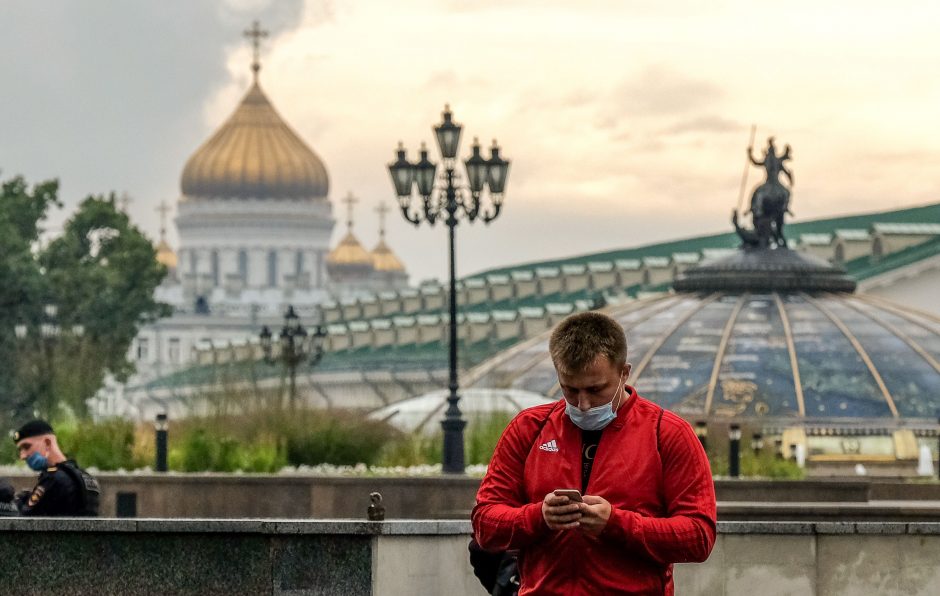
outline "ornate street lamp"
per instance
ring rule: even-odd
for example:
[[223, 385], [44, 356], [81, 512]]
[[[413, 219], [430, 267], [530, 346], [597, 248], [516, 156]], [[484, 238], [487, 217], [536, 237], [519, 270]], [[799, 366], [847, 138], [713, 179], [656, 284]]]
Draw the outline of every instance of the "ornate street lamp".
[[[444, 171], [440, 179], [441, 186], [434, 188], [437, 165], [430, 161], [426, 147], [422, 143], [417, 163], [408, 162], [403, 144], [399, 143], [396, 155], [397, 159], [388, 165], [403, 218], [417, 226], [423, 221], [433, 226], [442, 217], [449, 230], [449, 386], [448, 405], [442, 425], [444, 433], [443, 458], [444, 473], [463, 474], [465, 470], [463, 431], [466, 425], [459, 408], [457, 361], [457, 315], [455, 259], [455, 230], [461, 218], [471, 223], [479, 218], [487, 224], [499, 217], [509, 168], [509, 161], [501, 157], [495, 139], [489, 160], [482, 156], [479, 142], [475, 138], [471, 150], [473, 154], [464, 162], [467, 178], [467, 187], [458, 185], [459, 176], [455, 168], [462, 126], [454, 122], [449, 106], [445, 106], [442, 123], [433, 128], [443, 162]], [[489, 189], [490, 207], [483, 208], [482, 196], [485, 188]], [[416, 209], [412, 208], [413, 192], [415, 188], [419, 197]]]
[[315, 327], [312, 335], [308, 333], [302, 324], [292, 305], [289, 305], [284, 317], [284, 323], [278, 338], [280, 346], [276, 358], [273, 350], [274, 342], [273, 334], [265, 324], [259, 334], [259, 339], [265, 361], [272, 365], [280, 360], [287, 370], [289, 379], [289, 400], [290, 408], [294, 410], [296, 399], [296, 368], [305, 361], [309, 362], [311, 366], [315, 366], [322, 358], [324, 350], [323, 345], [327, 333], [325, 327], [318, 323]]

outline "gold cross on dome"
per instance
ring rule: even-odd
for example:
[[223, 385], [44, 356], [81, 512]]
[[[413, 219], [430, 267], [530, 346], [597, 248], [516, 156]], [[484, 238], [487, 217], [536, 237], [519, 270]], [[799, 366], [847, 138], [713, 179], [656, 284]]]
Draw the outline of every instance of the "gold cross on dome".
[[251, 67], [254, 75], [256, 81], [260, 67], [260, 40], [268, 36], [269, 32], [260, 28], [259, 21], [255, 20], [251, 28], [244, 31], [243, 35], [251, 40], [253, 51], [253, 59]]
[[354, 196], [351, 192], [348, 192], [346, 197], [340, 200], [347, 204], [347, 226], [349, 231], [353, 230], [352, 229], [353, 223], [353, 208], [354, 204], [358, 203], [359, 199]]
[[379, 214], [379, 233], [380, 239], [384, 239], [385, 235], [385, 228], [386, 216], [391, 210], [385, 202], [381, 202], [374, 210]]
[[161, 242], [165, 242], [166, 226], [166, 221], [167, 215], [172, 209], [166, 201], [162, 200], [159, 205], [156, 209], [160, 214], [161, 219], [160, 228], [160, 236]]

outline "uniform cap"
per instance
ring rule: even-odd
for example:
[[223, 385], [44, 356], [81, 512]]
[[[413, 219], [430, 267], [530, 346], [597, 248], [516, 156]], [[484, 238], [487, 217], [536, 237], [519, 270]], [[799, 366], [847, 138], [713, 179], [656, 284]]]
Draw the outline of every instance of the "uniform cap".
[[45, 421], [36, 419], [38, 420], [32, 420], [26, 423], [13, 433], [13, 440], [15, 444], [22, 440], [27, 438], [49, 434], [54, 434], [53, 428]]

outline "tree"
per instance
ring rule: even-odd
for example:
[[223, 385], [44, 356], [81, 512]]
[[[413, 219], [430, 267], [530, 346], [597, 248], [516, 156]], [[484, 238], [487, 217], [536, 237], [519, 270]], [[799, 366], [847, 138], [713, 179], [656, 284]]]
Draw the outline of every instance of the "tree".
[[[25, 181], [18, 177], [4, 184], [0, 202], [0, 326], [0, 354], [14, 357], [0, 359], [0, 377], [9, 380], [0, 386], [0, 405], [7, 416], [21, 417], [32, 411], [53, 418], [64, 405], [80, 416], [87, 413], [86, 401], [101, 387], [108, 373], [123, 381], [135, 370], [126, 355], [140, 325], [168, 314], [168, 307], [155, 301], [153, 292], [167, 272], [157, 261], [153, 245], [116, 205], [116, 195], [87, 197], [65, 224], [62, 234], [40, 248], [40, 226], [50, 206], [59, 205], [57, 181], [45, 182], [28, 191]], [[47, 304], [57, 305], [56, 326], [63, 331], [55, 337], [40, 333], [43, 323], [50, 323], [43, 307]], [[13, 326], [25, 324], [28, 330], [26, 338], [14, 339]], [[6, 239], [8, 229], [13, 231], [11, 242]], [[83, 333], [70, 333], [80, 325]]]
[[36, 185], [30, 190], [23, 178], [17, 177], [2, 184], [0, 188], [0, 405], [5, 416], [19, 415], [35, 397], [21, 383], [16, 371], [23, 355], [14, 333], [14, 326], [36, 318], [32, 306], [40, 303], [44, 294], [44, 281], [33, 248], [37, 245], [42, 223], [50, 206], [60, 206], [57, 196], [58, 181], [49, 181]]

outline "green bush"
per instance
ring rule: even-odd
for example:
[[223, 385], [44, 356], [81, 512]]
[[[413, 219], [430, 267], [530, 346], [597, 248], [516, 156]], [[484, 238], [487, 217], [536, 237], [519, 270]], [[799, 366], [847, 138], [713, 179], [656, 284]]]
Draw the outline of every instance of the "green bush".
[[287, 465], [286, 457], [283, 449], [278, 448], [277, 444], [271, 443], [260, 443], [247, 446], [244, 451], [243, 470], [247, 472], [262, 473], [273, 473], [278, 471], [282, 468]]
[[6, 465], [15, 464], [18, 460], [18, 453], [15, 445], [12, 440], [5, 437], [0, 437], [0, 465]]
[[742, 454], [741, 463], [741, 472], [743, 476], [779, 479], [802, 479], [805, 475], [805, 470], [799, 467], [795, 461], [780, 458], [771, 453], [765, 451], [756, 456], [752, 453]]
[[393, 467], [398, 465], [403, 467], [441, 463], [443, 453], [443, 437], [441, 431], [431, 435], [419, 433], [403, 435], [385, 445], [377, 461], [377, 465]]
[[245, 443], [229, 435], [200, 426], [192, 426], [187, 430], [181, 431], [182, 437], [170, 451], [167, 461], [170, 469], [186, 472], [212, 471], [217, 472], [233, 472], [240, 471], [264, 473], [276, 472], [287, 463], [274, 442]]
[[[431, 435], [420, 433], [406, 435], [387, 444], [377, 463], [384, 466], [409, 466], [435, 464], [442, 462], [443, 433], [439, 431]], [[492, 457], [496, 444], [506, 427], [513, 417], [513, 413], [505, 412], [493, 412], [471, 418], [464, 432], [465, 461], [468, 465], [481, 464], [488, 464]]]
[[338, 465], [354, 465], [358, 463], [373, 465], [380, 459], [384, 446], [400, 434], [385, 422], [368, 419], [354, 412], [331, 411], [307, 412], [286, 419], [283, 429], [285, 440], [287, 463], [294, 466], [327, 463]]
[[492, 412], [492, 413], [476, 417], [470, 421], [467, 427], [465, 439], [466, 461], [467, 465], [480, 464], [488, 464], [492, 457], [497, 442], [514, 415], [508, 412]]
[[385, 445], [400, 434], [385, 422], [367, 419], [358, 412], [335, 410], [302, 410], [291, 412], [270, 409], [256, 412], [250, 416], [217, 416], [187, 419], [174, 424], [170, 430], [169, 465], [171, 469], [189, 472], [206, 471], [228, 472], [241, 471], [264, 473], [276, 472], [287, 465], [312, 465], [327, 463], [338, 465], [376, 464]]
[[86, 420], [57, 422], [54, 426], [60, 447], [67, 456], [77, 461], [79, 465], [85, 468], [97, 468], [101, 470], [134, 469], [150, 464], [146, 461], [141, 461], [140, 454], [135, 451], [135, 423], [117, 417], [97, 422]]
[[[740, 473], [742, 478], [753, 477], [776, 479], [802, 479], [805, 475], [805, 470], [801, 468], [793, 461], [780, 458], [765, 449], [757, 455], [750, 451], [742, 451], [740, 462]], [[727, 455], [717, 456], [710, 453], [710, 463], [713, 475], [718, 476], [729, 476], [729, 464]]]

